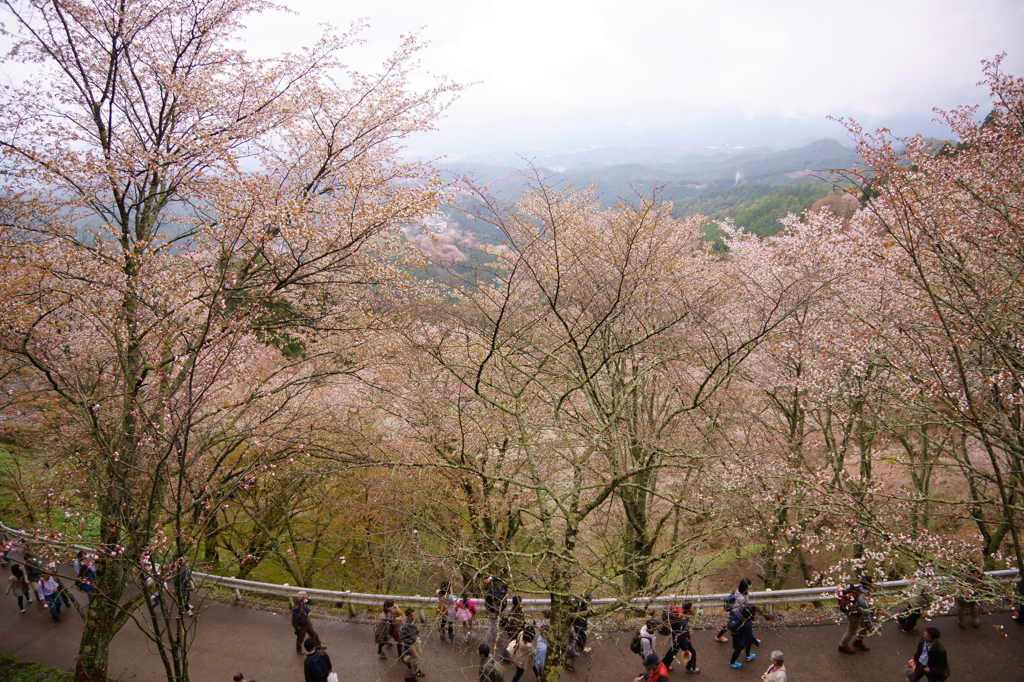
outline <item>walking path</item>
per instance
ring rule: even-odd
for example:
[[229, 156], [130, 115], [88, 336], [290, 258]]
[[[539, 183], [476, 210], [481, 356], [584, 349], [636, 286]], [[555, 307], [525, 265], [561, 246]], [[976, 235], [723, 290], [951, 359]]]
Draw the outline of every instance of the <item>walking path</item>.
[[[866, 640], [872, 650], [846, 656], [836, 651], [845, 626], [792, 627], [772, 629], [759, 620], [755, 631], [762, 641], [756, 660], [737, 670], [726, 667], [732, 646], [713, 641], [714, 631], [706, 630], [693, 633], [701, 674], [693, 680], [757, 682], [769, 664], [769, 652], [779, 648], [786, 654], [791, 681], [867, 682], [902, 681], [905, 663], [914, 651], [918, 638], [901, 634], [894, 623], [886, 623], [881, 634]], [[192, 679], [198, 682], [228, 682], [237, 671], [261, 682], [302, 682], [302, 657], [295, 654], [289, 613], [284, 605], [275, 613], [219, 603], [208, 603], [201, 612], [189, 657]], [[954, 682], [1021, 682], [1024, 678], [1024, 627], [1013, 622], [1008, 613], [983, 616], [980, 628], [960, 630], [952, 617], [936, 618], [931, 624], [942, 630], [942, 641], [948, 651]], [[73, 668], [83, 624], [75, 610], [63, 614], [61, 622], [54, 622], [35, 600], [22, 615], [13, 596], [6, 596], [0, 604], [0, 652], [65, 669]], [[313, 618], [341, 681], [402, 682], [406, 671], [390, 648], [388, 661], [376, 657], [371, 626], [317, 617], [318, 607], [313, 603]], [[629, 633], [593, 633], [588, 643], [594, 651], [577, 661], [578, 672], [563, 675], [565, 682], [630, 682], [641, 668], [637, 657], [629, 651]], [[445, 643], [432, 632], [425, 640], [423, 664], [427, 682], [475, 682], [478, 663], [474, 648], [487, 633], [486, 620], [482, 618], [471, 645]], [[138, 628], [130, 623], [113, 639], [109, 673], [116, 680], [147, 682], [165, 681], [159, 655]], [[658, 639], [658, 651], [663, 653], [668, 645], [668, 637]], [[678, 664], [671, 677], [689, 679]], [[506, 666], [506, 679], [511, 679], [515, 667]], [[528, 670], [523, 679], [532, 682], [534, 676]], [[920, 621], [920, 630], [930, 624]]]

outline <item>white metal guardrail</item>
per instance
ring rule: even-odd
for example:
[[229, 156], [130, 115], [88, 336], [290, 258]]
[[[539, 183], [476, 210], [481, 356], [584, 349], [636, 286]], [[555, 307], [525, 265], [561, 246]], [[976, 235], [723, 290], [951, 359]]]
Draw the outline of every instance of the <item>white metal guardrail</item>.
[[[392, 599], [399, 605], [420, 608], [436, 604], [436, 596], [374, 594], [307, 588], [245, 580], [194, 571], [192, 576], [200, 583], [233, 590], [237, 598], [243, 592], [291, 598], [302, 590], [313, 600], [358, 606], [380, 606], [385, 599]], [[841, 586], [834, 586], [750, 592], [751, 603], [757, 605], [771, 605], [787, 603], [803, 603], [836, 599]], [[686, 601], [692, 602], [696, 606], [721, 605], [729, 593], [698, 595], [670, 595], [636, 598], [625, 601], [613, 598], [596, 598], [590, 603], [596, 607], [628, 604], [635, 608], [656, 609]], [[91, 551], [90, 547], [46, 539], [0, 524], [0, 528], [5, 532], [38, 543], [78, 550]], [[874, 588], [876, 593], [895, 593], [913, 584], [908, 580], [876, 582]], [[524, 612], [542, 612], [551, 606], [548, 598], [527, 598], [522, 600]], [[986, 577], [1004, 582], [1018, 574], [1016, 569], [985, 572]], [[936, 577], [940, 581], [946, 581], [950, 578]]]

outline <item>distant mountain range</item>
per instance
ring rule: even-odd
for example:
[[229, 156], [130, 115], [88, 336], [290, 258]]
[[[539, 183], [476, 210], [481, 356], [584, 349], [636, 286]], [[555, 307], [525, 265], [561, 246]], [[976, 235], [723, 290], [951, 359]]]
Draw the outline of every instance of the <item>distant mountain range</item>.
[[[608, 148], [548, 155], [530, 160], [534, 167], [552, 183], [580, 187], [596, 186], [598, 192], [608, 202], [659, 187], [662, 199], [680, 201], [741, 184], [787, 185], [828, 180], [828, 170], [854, 168], [860, 160], [853, 150], [832, 139], [822, 139], [802, 147], [780, 151], [765, 149], [704, 149], [701, 154], [690, 148], [653, 147], [635, 148]], [[470, 178], [494, 195], [510, 199], [527, 184], [523, 169], [529, 165], [522, 160], [518, 166], [509, 166], [462, 162], [450, 165], [446, 170], [453, 176]]]

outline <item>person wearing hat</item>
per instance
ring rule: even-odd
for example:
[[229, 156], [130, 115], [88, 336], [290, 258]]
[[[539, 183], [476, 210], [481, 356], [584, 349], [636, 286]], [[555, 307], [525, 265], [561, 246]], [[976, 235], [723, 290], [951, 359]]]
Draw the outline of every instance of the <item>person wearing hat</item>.
[[949, 670], [946, 651], [939, 640], [941, 633], [936, 627], [928, 627], [920, 640], [913, 658], [914, 670], [908, 682], [917, 682], [926, 677], [929, 682], [941, 682], [947, 679], [949, 675]]
[[784, 664], [785, 658], [783, 652], [776, 650], [771, 653], [772, 665], [762, 676], [762, 682], [787, 682], [787, 672]]
[[656, 654], [652, 653], [645, 657], [644, 662], [645, 672], [635, 678], [633, 682], [669, 682], [669, 675], [667, 667]]
[[701, 671], [696, 665], [696, 652], [693, 648], [689, 623], [689, 618], [692, 614], [692, 602], [685, 602], [680, 607], [672, 606], [668, 607], [663, 617], [667, 622], [671, 632], [672, 643], [662, 662], [672, 671], [672, 664], [676, 655], [680, 653], [680, 658], [686, 665], [686, 673], [696, 674]]
[[863, 575], [859, 585], [853, 585], [845, 592], [853, 598], [847, 614], [848, 628], [838, 647], [839, 652], [847, 654], [854, 654], [856, 650], [869, 651], [869, 647], [862, 640], [869, 634], [871, 625], [871, 613], [870, 590], [873, 584], [872, 578], [867, 575]]
[[310, 611], [308, 604], [308, 597], [305, 591], [299, 591], [296, 596], [296, 601], [292, 608], [292, 624], [296, 637], [296, 653], [301, 655], [303, 642], [310, 638], [315, 642], [315, 646], [319, 648], [321, 643], [319, 638], [309, 619]]

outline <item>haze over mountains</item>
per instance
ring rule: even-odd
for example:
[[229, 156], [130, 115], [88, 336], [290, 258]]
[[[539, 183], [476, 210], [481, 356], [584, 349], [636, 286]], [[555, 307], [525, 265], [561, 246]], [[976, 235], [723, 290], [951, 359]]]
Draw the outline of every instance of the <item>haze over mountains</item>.
[[[798, 148], [778, 151], [765, 148], [747, 149], [729, 148], [707, 149], [659, 147], [641, 148], [608, 148], [544, 155], [530, 160], [542, 175], [557, 183], [586, 187], [596, 185], [599, 193], [610, 199], [660, 187], [663, 199], [678, 201], [742, 184], [785, 185], [819, 181], [828, 177], [828, 170], [853, 168], [859, 160], [854, 151], [834, 140], [823, 139]], [[524, 186], [526, 179], [521, 170], [528, 165], [523, 158], [518, 165], [496, 165], [465, 160], [445, 165], [451, 175], [471, 178], [494, 194], [507, 198]]]

